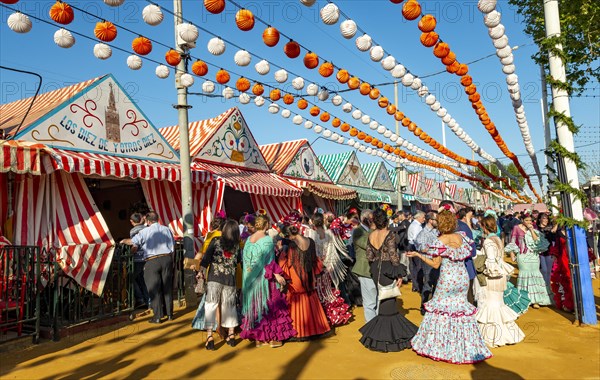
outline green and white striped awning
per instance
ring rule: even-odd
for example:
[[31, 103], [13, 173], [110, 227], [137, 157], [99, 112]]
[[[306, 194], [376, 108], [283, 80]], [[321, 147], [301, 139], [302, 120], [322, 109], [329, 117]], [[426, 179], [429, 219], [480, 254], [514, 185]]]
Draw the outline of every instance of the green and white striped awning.
[[[410, 202], [415, 200], [415, 197], [412, 195], [403, 193], [402, 195], [403, 201], [403, 206], [410, 206]], [[397, 193], [395, 192], [382, 192], [389, 196], [391, 200], [390, 204], [397, 206]]]
[[353, 190], [357, 192], [358, 198], [360, 202], [371, 203], [391, 203], [391, 198], [388, 194], [371, 189], [351, 186], [343, 186]]

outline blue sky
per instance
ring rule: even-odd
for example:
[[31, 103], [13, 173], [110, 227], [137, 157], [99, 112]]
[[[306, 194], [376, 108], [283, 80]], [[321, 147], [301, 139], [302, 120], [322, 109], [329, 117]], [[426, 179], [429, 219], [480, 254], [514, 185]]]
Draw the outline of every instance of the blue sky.
[[[95, 42], [79, 37], [71, 49], [61, 49], [52, 42], [56, 27], [33, 20], [33, 31], [22, 35], [10, 31], [5, 22], [12, 11], [0, 7], [3, 23], [0, 29], [0, 61], [2, 65], [35, 71], [44, 77], [43, 92], [112, 72], [157, 127], [177, 124], [177, 112], [170, 106], [177, 101], [172, 75], [164, 81], [154, 74], [156, 63], [145, 61], [141, 70], [133, 71], [126, 66], [127, 54], [113, 49], [113, 56], [104, 62], [95, 58], [92, 51]], [[393, 82], [391, 75], [382, 69], [380, 63], [371, 61], [368, 54], [355, 49], [354, 39], [346, 40], [340, 35], [339, 24], [330, 26], [322, 23], [317, 13], [326, 2], [319, 1], [309, 9], [297, 1], [239, 1], [244, 6], [322, 57], [372, 83]], [[410, 71], [422, 77], [443, 70], [443, 66], [430, 50], [420, 45], [417, 21], [406, 21], [401, 14], [401, 6], [386, 0], [368, 1], [339, 1], [340, 8]], [[285, 67], [289, 73], [289, 82], [298, 74], [308, 83], [315, 82], [333, 89], [344, 88], [332, 77], [324, 79], [316, 71], [304, 68], [301, 57], [290, 60], [283, 52], [284, 38], [272, 49], [262, 42], [263, 25], [257, 22], [253, 30], [244, 33], [235, 26], [234, 16], [237, 9], [228, 1], [225, 12], [218, 15], [208, 14], [200, 0], [183, 0], [184, 17], [224, 38], [233, 42], [277, 65]], [[423, 12], [433, 14], [438, 20], [436, 30], [452, 48], [461, 62], [468, 62], [496, 52], [474, 1], [423, 1]], [[528, 173], [533, 173], [531, 162], [526, 153], [514, 115], [499, 60], [494, 56], [469, 66], [492, 120], [511, 150], [516, 153]], [[511, 45], [523, 45], [514, 54], [532, 141], [537, 152], [545, 146], [539, 104], [541, 95], [539, 69], [529, 57], [538, 49], [524, 33], [521, 17], [504, 1], [499, 1], [499, 8]], [[235, 99], [229, 100], [190, 96], [190, 121], [210, 118], [233, 106], [240, 107], [255, 137], [260, 144], [303, 138], [313, 141], [318, 135], [276, 114], [269, 114], [266, 106], [241, 105]], [[476, 142], [495, 157], [502, 158], [502, 154], [476, 117], [455, 75], [445, 73], [424, 79], [428, 87]], [[148, 3], [143, 0], [126, 0], [122, 7], [112, 8], [99, 1], [80, 1], [71, 4], [169, 46], [174, 45], [173, 17], [167, 12], [161, 25], [153, 27], [142, 22], [141, 11]], [[274, 84], [273, 73], [278, 69], [272, 65], [270, 74], [259, 76], [254, 69], [256, 56], [248, 67], [236, 67], [232, 57], [238, 49], [229, 45], [224, 55], [214, 57], [206, 49], [207, 41], [214, 36], [202, 31], [192, 55], [247, 77]], [[441, 121], [412, 90], [400, 86], [400, 109], [430, 135], [442, 142]], [[598, 141], [600, 110], [598, 97], [579, 97], [570, 101], [575, 122], [583, 125], [583, 138], [576, 139], [576, 146]], [[1, 102], [5, 103], [33, 95], [36, 81], [31, 77], [0, 70]], [[394, 126], [393, 119], [372, 101], [356, 92], [345, 92], [343, 97], [391, 130]], [[13, 6], [26, 13], [49, 20], [48, 11], [53, 1], [22, 0]], [[68, 28], [92, 37], [96, 18], [75, 11], [75, 20]], [[472, 151], [446, 128], [447, 146], [459, 154], [470, 158]], [[313, 146], [317, 154], [345, 151], [350, 148], [320, 139]], [[368, 133], [368, 128], [328, 102], [321, 107]], [[110, 44], [130, 50], [133, 34], [119, 28], [118, 38]], [[166, 48], [154, 44], [150, 58], [163, 62]], [[600, 159], [598, 146], [586, 146], [584, 151], [588, 160]], [[421, 148], [429, 148], [405, 129], [401, 129], [401, 135]], [[380, 86], [381, 93], [393, 99], [393, 86]], [[600, 87], [594, 82], [585, 95], [598, 96]], [[190, 91], [201, 92], [202, 79], [198, 78]], [[378, 158], [359, 153], [361, 162], [371, 162]], [[173, 10], [172, 1], [158, 1], [166, 9]], [[211, 66], [208, 76], [213, 80], [217, 69]], [[543, 168], [545, 162], [541, 152], [537, 158]]]

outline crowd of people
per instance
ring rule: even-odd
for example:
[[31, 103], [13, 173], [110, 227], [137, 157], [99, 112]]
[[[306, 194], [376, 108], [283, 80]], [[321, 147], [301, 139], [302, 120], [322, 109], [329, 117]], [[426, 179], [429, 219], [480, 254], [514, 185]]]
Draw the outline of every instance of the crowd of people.
[[[236, 336], [253, 341], [256, 346], [280, 347], [285, 342], [323, 338], [333, 333], [332, 328], [349, 323], [358, 307], [362, 307], [365, 323], [360, 329], [360, 342], [368, 349], [383, 352], [393, 352], [411, 348], [418, 354], [436, 360], [459, 364], [479, 362], [493, 356], [489, 348], [520, 343], [526, 337], [515, 321], [530, 308], [553, 305], [570, 313], [574, 308], [565, 233], [547, 213], [497, 214], [492, 209], [477, 213], [467, 206], [457, 210], [451, 201], [442, 201], [438, 211], [392, 212], [388, 207], [360, 212], [353, 208], [340, 218], [318, 209], [309, 217], [293, 212], [276, 225], [262, 212], [245, 216], [238, 221], [227, 218], [223, 211], [215, 215], [201, 249], [190, 267], [198, 272], [196, 290], [202, 296], [191, 327], [207, 331], [206, 350], [215, 350], [215, 332], [230, 346], [236, 346]], [[170, 265], [173, 237], [168, 228], [158, 225], [156, 213], [150, 213], [144, 218], [136, 214], [132, 215], [132, 237], [122, 242], [133, 245], [139, 259], [136, 274], [143, 273], [143, 281], [135, 280], [136, 299], [151, 304], [154, 315], [149, 322], [161, 324], [163, 317], [173, 318], [167, 267]], [[420, 312], [424, 317], [419, 327], [401, 314], [401, 286], [411, 282], [409, 289], [420, 294]], [[509, 280], [515, 276], [515, 266], [518, 270], [516, 288]]]

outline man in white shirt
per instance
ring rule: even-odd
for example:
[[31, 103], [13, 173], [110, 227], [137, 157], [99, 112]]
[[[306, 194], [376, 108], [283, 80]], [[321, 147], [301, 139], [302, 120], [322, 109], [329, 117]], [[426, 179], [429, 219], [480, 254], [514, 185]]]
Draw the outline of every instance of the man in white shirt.
[[[407, 236], [408, 234], [409, 251], [416, 251], [416, 238], [423, 228], [423, 224], [425, 221], [425, 213], [421, 211], [417, 211], [414, 215], [413, 220], [408, 229]], [[409, 270], [412, 283], [412, 288], [413, 292], [420, 292], [421, 290], [419, 286], [418, 275], [420, 271], [420, 267], [421, 263], [420, 259], [413, 257], [410, 260], [410, 266]]]

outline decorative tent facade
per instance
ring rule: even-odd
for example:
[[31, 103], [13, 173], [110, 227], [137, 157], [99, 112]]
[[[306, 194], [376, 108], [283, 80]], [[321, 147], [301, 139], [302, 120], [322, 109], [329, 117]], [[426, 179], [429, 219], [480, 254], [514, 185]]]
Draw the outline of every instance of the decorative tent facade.
[[[415, 200], [411, 186], [406, 186], [406, 188], [402, 194], [403, 202], [403, 206], [411, 206], [410, 202]], [[393, 185], [394, 189], [397, 189], [398, 184], [397, 173], [397, 169], [389, 169], [388, 174]], [[398, 206], [397, 201], [397, 196], [393, 196], [391, 200], [394, 205]]]

